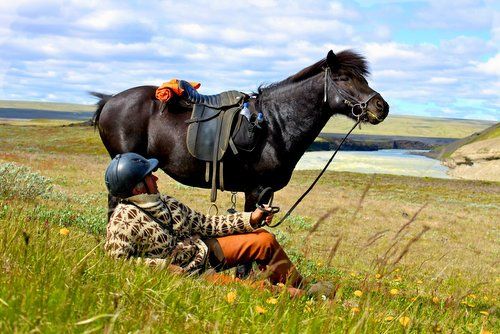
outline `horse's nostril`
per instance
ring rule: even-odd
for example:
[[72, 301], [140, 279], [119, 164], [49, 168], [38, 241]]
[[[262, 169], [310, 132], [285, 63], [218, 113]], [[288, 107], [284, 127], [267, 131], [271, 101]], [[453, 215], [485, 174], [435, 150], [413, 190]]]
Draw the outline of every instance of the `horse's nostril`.
[[377, 108], [379, 111], [383, 111], [384, 107], [384, 106], [381, 100], [377, 99], [375, 103]]

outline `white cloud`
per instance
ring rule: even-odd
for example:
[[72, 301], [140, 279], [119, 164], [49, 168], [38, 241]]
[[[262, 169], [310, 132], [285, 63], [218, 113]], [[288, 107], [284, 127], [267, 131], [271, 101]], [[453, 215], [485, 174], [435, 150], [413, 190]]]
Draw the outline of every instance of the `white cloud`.
[[[490, 10], [491, 14], [481, 17], [467, 18], [462, 22], [451, 22], [464, 17], [474, 4], [479, 8], [470, 13], [483, 13], [487, 5], [456, 1], [449, 14], [444, 12], [444, 3], [429, 4], [418, 2], [408, 9], [402, 1], [386, 5], [379, 3], [366, 9], [355, 2], [243, 1], [213, 1], [209, 6], [203, 1], [184, 2], [171, 0], [147, 3], [104, 1], [66, 1], [2, 2], [0, 8], [0, 98], [14, 98], [29, 90], [32, 98], [94, 102], [86, 94], [86, 89], [114, 93], [139, 84], [158, 84], [173, 77], [202, 81], [204, 93], [214, 93], [228, 89], [255, 90], [259, 84], [281, 80], [324, 57], [330, 48], [335, 51], [352, 48], [365, 54], [371, 66], [370, 84], [387, 99], [417, 105], [431, 104], [435, 107], [449, 107], [447, 111], [462, 115], [461, 101], [478, 98], [476, 113], [491, 115], [498, 102], [500, 57], [498, 53], [499, 15]], [[400, 37], [402, 32], [413, 27], [420, 36], [434, 26], [433, 33], [446, 32], [438, 41], [413, 42]], [[439, 12], [443, 21], [439, 23], [437, 14], [431, 10]], [[421, 114], [428, 109], [414, 107]], [[475, 28], [468, 34], [467, 23]], [[461, 33], [449, 33], [458, 27]]]
[[457, 78], [441, 77], [432, 77], [428, 82], [431, 84], [441, 84], [446, 85], [454, 83], [455, 83], [459, 80]]
[[476, 65], [478, 70], [482, 72], [490, 75], [494, 75], [499, 76], [496, 78], [500, 77], [500, 53], [497, 53], [495, 56], [482, 63], [479, 63]]
[[376, 61], [391, 60], [395, 59], [406, 62], [409, 61], [422, 61], [426, 56], [422, 53], [415, 51], [415, 48], [408, 45], [404, 45], [392, 42], [387, 43], [367, 43], [364, 48], [367, 56], [369, 60]]
[[347, 8], [340, 2], [331, 2], [329, 8], [330, 6], [330, 14], [334, 17], [341, 19], [348, 19], [352, 20], [355, 19], [359, 19], [361, 15], [355, 10], [348, 8]]
[[107, 10], [100, 10], [92, 12], [84, 16], [77, 20], [75, 24], [80, 27], [93, 29], [100, 30], [104, 30], [117, 27], [125, 24], [126, 23], [131, 23], [136, 22], [138, 16], [131, 16], [130, 11], [118, 9], [109, 9]]

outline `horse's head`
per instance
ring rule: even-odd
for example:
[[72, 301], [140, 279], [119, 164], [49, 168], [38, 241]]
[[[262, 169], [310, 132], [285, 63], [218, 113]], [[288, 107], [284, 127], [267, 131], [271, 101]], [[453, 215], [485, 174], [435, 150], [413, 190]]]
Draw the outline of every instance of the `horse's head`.
[[369, 74], [367, 62], [362, 56], [350, 50], [340, 52], [337, 56], [333, 51], [329, 51], [326, 59], [325, 76], [325, 88], [327, 91], [328, 102], [332, 110], [346, 115], [354, 119], [373, 124], [377, 124], [383, 121], [389, 113], [389, 106], [379, 93], [370, 88], [365, 77]]

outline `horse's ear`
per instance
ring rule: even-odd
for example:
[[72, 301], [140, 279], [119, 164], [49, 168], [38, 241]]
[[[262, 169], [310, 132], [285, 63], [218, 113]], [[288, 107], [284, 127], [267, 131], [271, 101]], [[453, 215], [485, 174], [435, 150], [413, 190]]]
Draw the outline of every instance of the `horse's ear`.
[[340, 68], [340, 64], [338, 59], [334, 52], [331, 50], [330, 50], [327, 55], [326, 62], [327, 60], [327, 64], [332, 71], [333, 72], [337, 72]]

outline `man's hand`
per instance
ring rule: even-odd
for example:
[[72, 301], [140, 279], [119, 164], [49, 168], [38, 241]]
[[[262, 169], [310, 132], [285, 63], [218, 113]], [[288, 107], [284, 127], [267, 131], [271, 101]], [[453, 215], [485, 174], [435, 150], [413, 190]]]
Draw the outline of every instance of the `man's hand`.
[[185, 273], [185, 270], [179, 266], [171, 264], [169, 264], [168, 267], [168, 271], [169, 271], [174, 274], [179, 275], [181, 275]]
[[261, 210], [260, 208], [257, 208], [252, 212], [250, 220], [250, 224], [255, 228], [261, 227], [263, 225], [269, 225], [272, 221], [274, 215], [270, 206], [266, 205], [263, 206], [265, 210]]

